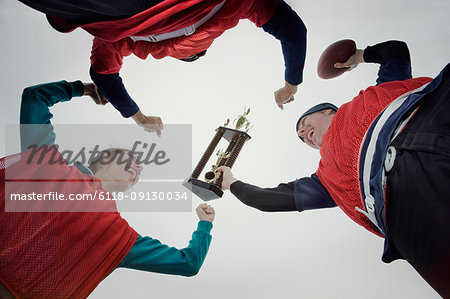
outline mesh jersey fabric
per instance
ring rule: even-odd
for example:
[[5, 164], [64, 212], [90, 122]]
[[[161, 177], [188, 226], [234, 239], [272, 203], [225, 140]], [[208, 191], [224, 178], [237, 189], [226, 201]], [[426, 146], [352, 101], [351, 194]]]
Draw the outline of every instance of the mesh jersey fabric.
[[366, 132], [373, 121], [385, 107], [398, 97], [431, 81], [431, 78], [422, 77], [403, 81], [393, 81], [370, 87], [361, 91], [352, 101], [341, 106], [334, 116], [328, 131], [323, 135], [321, 151], [321, 159], [316, 173], [322, 183], [338, 206], [352, 219], [363, 227], [379, 236], [384, 237], [363, 213], [357, 212], [356, 207], [365, 210], [365, 206], [362, 199], [360, 188], [358, 168], [360, 147]]
[[[47, 154], [42, 163], [26, 163], [31, 151], [29, 151], [0, 159], [0, 197], [1, 201], [0, 212], [0, 280], [17, 298], [74, 298], [87, 297], [102, 280], [112, 272], [132, 247], [138, 235], [117, 212], [5, 212], [5, 191], [19, 193], [29, 191], [26, 184], [50, 174], [50, 179], [38, 181], [37, 187], [38, 192], [58, 191], [63, 193], [80, 192], [86, 194], [102, 190], [99, 179], [80, 173], [76, 167], [65, 164], [49, 164]], [[70, 183], [76, 181], [77, 189]], [[84, 190], [78, 190], [81, 185]]]
[[47, 19], [52, 27], [61, 32], [70, 32], [79, 27], [85, 30], [94, 36], [109, 42], [114, 42], [129, 36], [145, 36], [170, 32], [187, 27], [197, 22], [207, 15], [211, 10], [223, 0], [164, 0], [140, 12], [128, 17], [118, 18], [110, 20], [101, 20], [85, 23], [79, 23], [58, 17], [47, 15]]
[[139, 41], [135, 42], [129, 38], [124, 38], [116, 42], [104, 42], [98, 38], [94, 38], [91, 56], [91, 65], [96, 72], [102, 74], [111, 74], [118, 73], [122, 67], [123, 57], [133, 54], [142, 59], [146, 59], [150, 53], [154, 58], [159, 59], [169, 56], [180, 59], [193, 55], [208, 49], [216, 38], [223, 34], [227, 30], [236, 26], [241, 19], [248, 19], [260, 27], [269, 20], [274, 13], [277, 5], [277, 0], [227, 0], [215, 15], [204, 24], [197, 28], [193, 34], [161, 41], [155, 43], [144, 41]]

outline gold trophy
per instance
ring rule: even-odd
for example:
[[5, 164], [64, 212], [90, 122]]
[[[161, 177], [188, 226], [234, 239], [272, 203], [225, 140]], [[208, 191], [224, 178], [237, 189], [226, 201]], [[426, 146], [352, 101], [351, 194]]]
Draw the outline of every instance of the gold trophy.
[[[247, 133], [252, 127], [247, 117], [250, 112], [250, 108], [248, 108], [232, 122], [235, 126], [234, 129], [227, 127], [230, 122], [229, 118], [224, 125], [217, 128], [216, 133], [196, 167], [190, 177], [184, 181], [183, 185], [203, 200], [208, 201], [222, 197], [223, 193], [221, 189], [222, 179], [222, 173], [216, 180], [216, 169], [222, 166], [232, 167], [245, 142], [251, 138]], [[205, 181], [200, 180], [199, 177], [215, 150], [219, 142], [223, 138], [229, 142], [228, 146], [225, 151], [220, 150], [216, 153], [217, 157], [217, 161], [216, 164], [212, 165], [211, 170], [204, 174]], [[244, 131], [239, 130], [244, 127]]]

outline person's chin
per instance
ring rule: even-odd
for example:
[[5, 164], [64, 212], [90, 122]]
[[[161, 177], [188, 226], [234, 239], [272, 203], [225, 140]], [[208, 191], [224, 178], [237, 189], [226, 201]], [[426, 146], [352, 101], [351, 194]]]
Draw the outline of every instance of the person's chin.
[[131, 182], [127, 180], [125, 181], [121, 181], [116, 184], [114, 189], [117, 190], [114, 192], [125, 192], [129, 190], [132, 186]]

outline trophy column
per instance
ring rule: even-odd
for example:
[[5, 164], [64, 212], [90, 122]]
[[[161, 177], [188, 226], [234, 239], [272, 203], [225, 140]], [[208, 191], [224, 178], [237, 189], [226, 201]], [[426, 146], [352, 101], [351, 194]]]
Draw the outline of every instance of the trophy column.
[[[240, 134], [230, 142], [230, 145], [228, 150], [226, 151], [230, 153], [230, 155], [228, 158], [220, 160], [225, 162], [222, 164], [231, 168], [233, 168], [232, 167], [244, 144], [247, 139], [244, 135]], [[221, 173], [220, 175], [214, 183], [215, 186], [221, 189], [222, 182], [223, 178], [223, 174]], [[222, 166], [222, 165], [218, 165], [218, 167]]]
[[206, 165], [206, 164], [215, 150], [219, 142], [223, 136], [225, 132], [225, 130], [221, 127], [220, 126], [217, 130], [215, 135], [196, 167], [193, 172], [191, 176], [191, 178], [199, 179], [198, 178], [202, 171]]
[[[216, 129], [216, 133], [199, 162], [195, 168], [190, 178], [186, 179], [183, 184], [186, 187], [202, 199], [206, 201], [222, 197], [223, 193], [221, 189], [222, 179], [222, 174], [215, 182], [210, 183], [200, 180], [199, 177], [204, 168], [211, 157], [221, 138], [226, 139], [229, 143], [225, 153], [229, 153], [230, 156], [221, 158], [216, 165], [217, 167], [224, 166], [232, 167], [245, 142], [251, 138], [246, 132], [232, 129], [225, 127], [220, 127]], [[214, 178], [214, 173], [210, 173]]]

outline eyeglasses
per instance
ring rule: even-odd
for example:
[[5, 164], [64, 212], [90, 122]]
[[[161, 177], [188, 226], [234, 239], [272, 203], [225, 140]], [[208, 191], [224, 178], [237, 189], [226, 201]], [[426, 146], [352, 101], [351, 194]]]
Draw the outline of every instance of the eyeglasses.
[[206, 54], [206, 50], [203, 51], [193, 55], [189, 56], [188, 57], [179, 59], [180, 60], [187, 62], [191, 62], [195, 61]]

